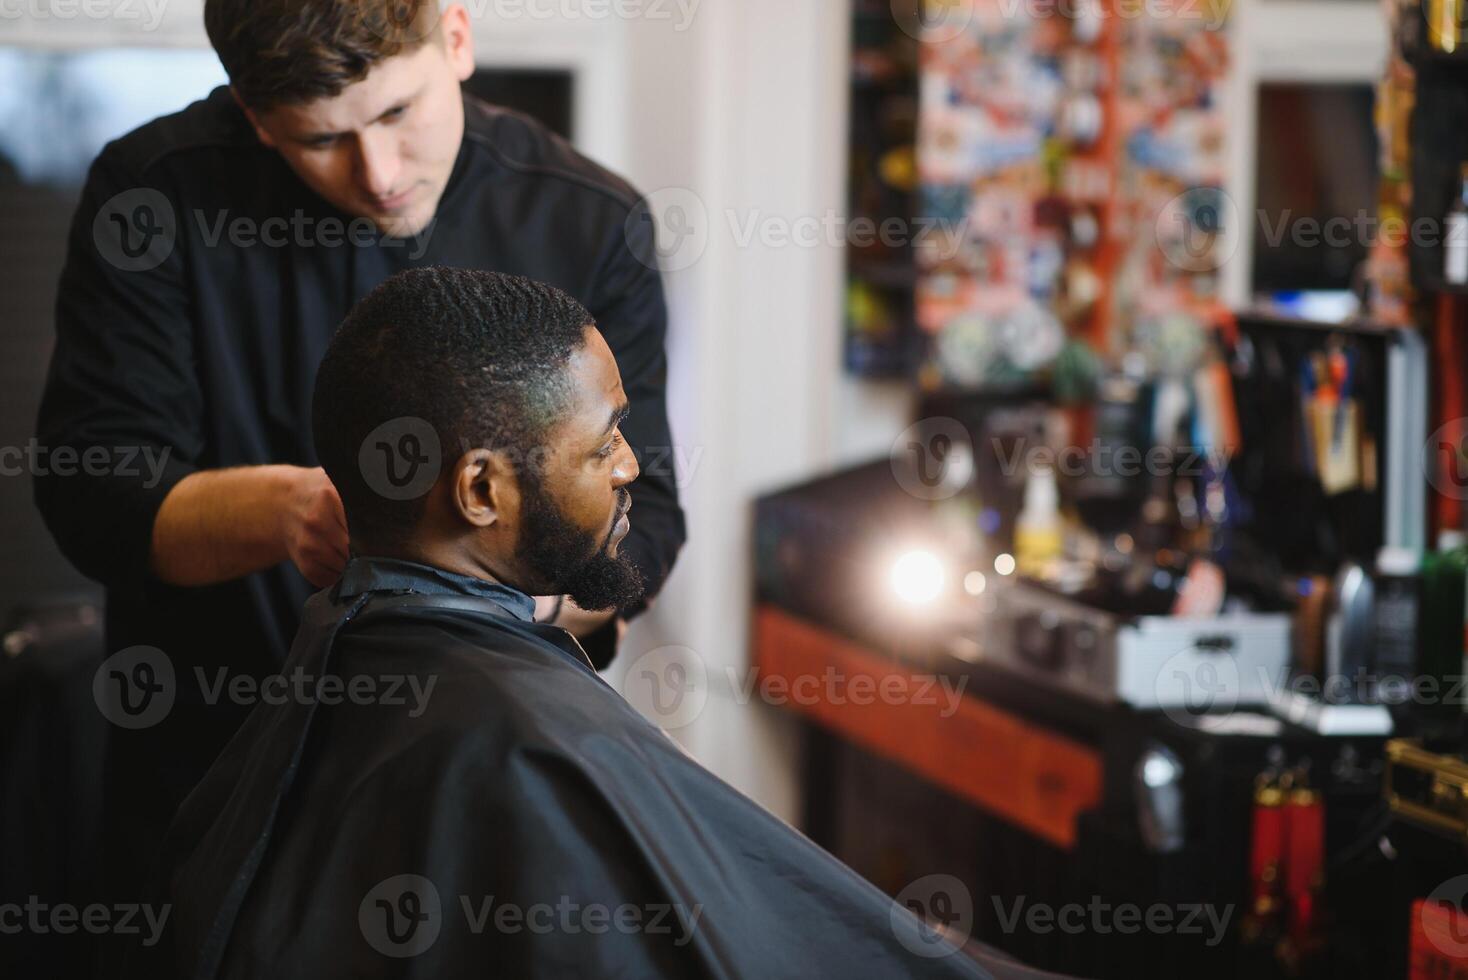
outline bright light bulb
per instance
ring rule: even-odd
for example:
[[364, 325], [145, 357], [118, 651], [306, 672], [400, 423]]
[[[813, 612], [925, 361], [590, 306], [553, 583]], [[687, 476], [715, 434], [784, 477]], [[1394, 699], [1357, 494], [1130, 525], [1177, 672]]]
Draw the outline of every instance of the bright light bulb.
[[987, 584], [985, 576], [980, 572], [976, 570], [967, 573], [964, 578], [963, 583], [965, 591], [972, 596], [978, 596], [984, 592]]
[[1015, 571], [1016, 565], [1015, 557], [1007, 553], [1001, 553], [996, 558], [994, 563], [995, 571], [1002, 576], [1009, 576]]
[[942, 563], [932, 552], [924, 550], [915, 550], [904, 553], [896, 560], [892, 567], [889, 581], [894, 591], [902, 600], [914, 604], [927, 604], [937, 599], [943, 588], [945, 575]]

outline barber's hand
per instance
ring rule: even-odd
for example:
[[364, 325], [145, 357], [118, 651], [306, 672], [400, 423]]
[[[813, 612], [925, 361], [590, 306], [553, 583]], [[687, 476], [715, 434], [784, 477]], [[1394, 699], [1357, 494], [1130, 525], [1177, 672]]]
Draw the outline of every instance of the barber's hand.
[[337, 581], [348, 559], [349, 539], [343, 507], [338, 492], [321, 468], [309, 469], [301, 468], [297, 472], [284, 515], [282, 532], [289, 557], [306, 579], [319, 588], [328, 587]]

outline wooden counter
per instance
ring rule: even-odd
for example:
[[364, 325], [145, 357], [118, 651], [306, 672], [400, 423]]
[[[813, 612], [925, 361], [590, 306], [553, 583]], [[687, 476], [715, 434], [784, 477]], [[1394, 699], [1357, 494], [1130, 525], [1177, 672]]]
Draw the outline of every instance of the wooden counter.
[[[1038, 727], [974, 697], [960, 697], [955, 711], [941, 689], [894, 660], [764, 603], [755, 612], [754, 662], [763, 684], [775, 678], [788, 690], [805, 692], [805, 696], [785, 699], [789, 708], [858, 745], [904, 767], [948, 791], [1061, 848], [1075, 847], [1077, 815], [1095, 807], [1101, 799], [1103, 766], [1098, 751]], [[885, 697], [866, 692], [907, 692], [911, 696]], [[822, 681], [839, 678], [839, 689]]]

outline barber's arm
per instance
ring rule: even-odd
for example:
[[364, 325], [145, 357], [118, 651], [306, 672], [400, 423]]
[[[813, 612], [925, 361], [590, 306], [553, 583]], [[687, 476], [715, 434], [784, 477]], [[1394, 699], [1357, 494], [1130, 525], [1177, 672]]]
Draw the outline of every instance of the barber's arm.
[[[631, 528], [620, 548], [639, 566], [647, 587], [644, 603], [622, 615], [636, 615], [661, 588], [686, 537], [684, 517], [679, 502], [674, 448], [668, 422], [665, 396], [667, 369], [665, 347], [667, 315], [654, 241], [654, 227], [643, 203], [607, 245], [593, 301], [587, 305], [616, 359], [631, 411], [620, 429], [638, 459], [641, 475], [629, 488], [632, 497]], [[586, 644], [594, 662], [600, 660], [592, 645], [615, 645], [616, 624], [608, 614], [585, 613], [567, 600], [555, 622], [593, 641]]]
[[[194, 357], [191, 304], [183, 275], [185, 259], [159, 203], [168, 188], [151, 186], [105, 151], [93, 167], [72, 225], [58, 299], [56, 345], [40, 410], [37, 441], [54, 459], [57, 447], [68, 447], [90, 466], [37, 468], [35, 501], [60, 548], [82, 572], [110, 586], [132, 585], [149, 577], [178, 586], [204, 585], [236, 578], [291, 558], [318, 585], [331, 581], [345, 559], [346, 533], [339, 500], [321, 471], [289, 466], [204, 470], [203, 401]], [[126, 193], [118, 204], [103, 210], [116, 195]]]
[[291, 560], [311, 583], [321, 588], [336, 582], [348, 558], [348, 532], [340, 497], [323, 470], [283, 465], [266, 465], [197, 472], [182, 479], [161, 503], [151, 537], [152, 571], [163, 581], [176, 585], [203, 585], [232, 579]]

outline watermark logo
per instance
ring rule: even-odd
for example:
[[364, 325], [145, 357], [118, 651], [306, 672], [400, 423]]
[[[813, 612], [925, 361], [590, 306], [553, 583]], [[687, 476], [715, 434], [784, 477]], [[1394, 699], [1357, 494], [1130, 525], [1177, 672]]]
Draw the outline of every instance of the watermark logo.
[[1240, 213], [1232, 197], [1217, 186], [1191, 187], [1172, 198], [1159, 210], [1154, 222], [1154, 240], [1167, 261], [1178, 269], [1195, 274], [1214, 272], [1223, 267], [1236, 253], [1240, 237]]
[[92, 688], [94, 700], [103, 716], [117, 727], [133, 730], [147, 728], [162, 722], [171, 712], [177, 693], [175, 672], [171, 660], [159, 649], [148, 646], [133, 646], [120, 651], [107, 658], [100, 666], [94, 676]]
[[[969, 939], [973, 926], [973, 902], [967, 886], [955, 876], [935, 873], [916, 880], [898, 892], [890, 912], [890, 924], [896, 937], [902, 945], [915, 955], [926, 958], [935, 958], [949, 955]], [[915, 927], [908, 913], [918, 918]]]
[[1468, 418], [1454, 418], [1432, 432], [1424, 444], [1421, 454], [1422, 469], [1430, 483], [1438, 492], [1447, 497], [1460, 500], [1468, 499]]
[[684, 646], [670, 645], [651, 649], [637, 658], [629, 667], [623, 679], [623, 695], [642, 714], [665, 730], [676, 730], [691, 724], [703, 711], [709, 696], [709, 676], [704, 660], [696, 651]]
[[408, 416], [389, 420], [370, 432], [359, 449], [358, 463], [365, 481], [372, 490], [388, 500], [403, 501], [417, 499], [427, 493], [438, 479], [442, 458], [440, 442], [433, 426], [421, 418]]
[[177, 240], [176, 216], [172, 204], [164, 194], [153, 188], [133, 188], [113, 196], [98, 210], [93, 222], [93, 239], [99, 253], [105, 261], [124, 272], [143, 272], [157, 268], [171, 256]]
[[1203, 638], [1191, 646], [1172, 655], [1161, 665], [1154, 678], [1154, 697], [1168, 719], [1187, 727], [1203, 714], [1225, 716], [1232, 713], [1239, 703], [1241, 688], [1240, 671], [1231, 650], [1217, 646], [1227, 638]]
[[904, 491], [921, 500], [941, 500], [951, 498], [966, 487], [973, 476], [974, 462], [973, 444], [967, 428], [954, 418], [933, 417], [915, 423], [904, 430], [892, 444], [889, 456], [894, 478]]
[[[1440, 884], [1424, 901], [1420, 915], [1420, 923], [1430, 942], [1448, 957], [1461, 960], [1468, 959], [1468, 875], [1459, 875]], [[1428, 910], [1429, 906], [1445, 906], [1448, 913], [1445, 927], [1441, 929], [1429, 927]]]
[[430, 949], [438, 940], [443, 924], [442, 904], [437, 888], [428, 878], [414, 874], [402, 874], [384, 880], [370, 890], [359, 905], [359, 925], [365, 939], [378, 952], [393, 958], [406, 958], [418, 955]]
[[891, 0], [890, 6], [894, 21], [905, 34], [921, 42], [933, 44], [947, 43], [961, 36], [968, 29], [973, 17], [973, 0]]
[[710, 223], [707, 209], [697, 194], [687, 188], [671, 187], [656, 191], [646, 197], [643, 206], [635, 209], [628, 215], [625, 233], [630, 245], [645, 232], [638, 226], [650, 221], [653, 227], [657, 264], [662, 271], [675, 272], [689, 268], [699, 260], [708, 246], [710, 235]]

